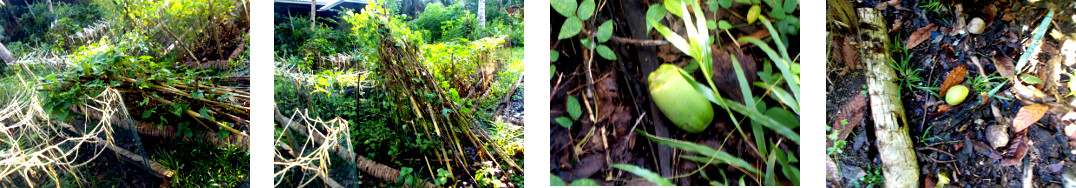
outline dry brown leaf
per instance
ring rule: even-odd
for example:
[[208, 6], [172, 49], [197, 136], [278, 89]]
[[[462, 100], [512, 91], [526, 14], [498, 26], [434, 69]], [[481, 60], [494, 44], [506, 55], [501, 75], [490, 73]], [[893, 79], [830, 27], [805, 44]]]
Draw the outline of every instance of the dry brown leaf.
[[832, 125], [834, 131], [838, 131], [838, 136], [837, 140], [827, 140], [827, 147], [832, 147], [834, 141], [846, 139], [853, 129], [863, 121], [866, 112], [867, 100], [865, 96], [857, 94], [857, 95], [843, 105], [837, 120]]
[[1013, 85], [1012, 89], [1017, 95], [1021, 100], [1030, 100], [1036, 102], [1041, 102], [1046, 95], [1045, 93], [1040, 90], [1036, 88], [1025, 85], [1019, 80], [1013, 80]]
[[826, 162], [827, 176], [827, 180], [831, 182], [837, 182], [841, 179], [840, 172], [839, 168], [833, 160], [833, 159], [828, 156], [827, 157]]
[[974, 150], [979, 153], [993, 159], [1001, 159], [1001, 154], [989, 146], [985, 143], [976, 140], [972, 140]]
[[947, 111], [951, 110], [952, 106], [947, 104], [940, 104], [937, 109], [935, 113], [931, 114], [929, 117], [939, 116], [940, 115]]
[[760, 29], [753, 32], [748, 35], [749, 36], [759, 39], [763, 39], [770, 36], [770, 32], [769, 34], [768, 30], [764, 30]]
[[985, 15], [980, 18], [984, 19], [985, 23], [984, 27], [989, 27], [992, 23], [993, 22], [998, 10], [996, 5], [995, 4], [991, 4], [982, 9], [983, 14]]
[[931, 32], [937, 27], [933, 23], [928, 25], [920, 28], [913, 32], [909, 37], [905, 44], [905, 49], [911, 49], [917, 46], [931, 37]]
[[956, 67], [951, 70], [949, 74], [944, 81], [940, 89], [940, 98], [944, 98], [947, 92], [950, 87], [961, 84], [964, 80], [967, 72], [966, 64], [962, 64]]
[[1007, 56], [1000, 54], [996, 54], [998, 55], [994, 55], [994, 68], [997, 69], [997, 73], [999, 73], [1003, 75], [1001, 76], [1008, 77], [1012, 77], [1017, 72], [1013, 69], [1017, 69], [1013, 65], [1013, 59], [1011, 59]]
[[1028, 127], [1036, 122], [1041, 119], [1049, 108], [1048, 106], [1040, 104], [1029, 104], [1031, 105], [1024, 106], [1020, 109], [1017, 115], [1014, 119], [1012, 125], [1015, 132], [1022, 132], [1028, 128]]
[[899, 31], [902, 27], [903, 25], [903, 21], [900, 19], [895, 19], [893, 23], [890, 30], [888, 32], [892, 33], [893, 32]]
[[949, 31], [944, 32], [946, 33], [950, 36], [957, 35], [955, 34], [959, 34], [963, 31], [966, 31], [966, 27], [967, 23], [966, 17], [963, 14], [963, 8], [962, 4], [957, 4], [953, 5], [952, 8], [954, 13], [954, 17], [956, 17], [956, 20], [952, 23], [951, 28], [948, 28]]
[[851, 37], [845, 37], [843, 44], [841, 46], [841, 52], [844, 61], [847, 68], [855, 70], [855, 69], [859, 69], [859, 63], [858, 59], [859, 55], [858, 52], [853, 44], [855, 40]]
[[1008, 149], [1003, 155], [1004, 159], [1002, 159], [1002, 166], [1011, 166], [1022, 163], [1022, 159], [1026, 156], [1030, 143], [1026, 136], [1026, 132], [1018, 132], [1015, 138], [1012, 140]]
[[927, 176], [928, 177], [924, 178], [924, 187], [937, 187], [936, 176], [935, 178], [934, 174], [927, 174]]

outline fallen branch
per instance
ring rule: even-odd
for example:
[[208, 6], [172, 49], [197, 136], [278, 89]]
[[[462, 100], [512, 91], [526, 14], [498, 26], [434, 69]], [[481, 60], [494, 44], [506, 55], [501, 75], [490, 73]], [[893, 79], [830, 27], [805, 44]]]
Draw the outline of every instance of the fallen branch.
[[[391, 182], [395, 182], [399, 177], [400, 171], [387, 166], [365, 158], [361, 156], [356, 156], [355, 162], [358, 169], [377, 178]], [[423, 188], [431, 188], [438, 187], [433, 184], [429, 182], [425, 182], [421, 184]], [[411, 185], [405, 185], [409, 187]]]
[[861, 28], [859, 35], [872, 37], [868, 41], [860, 42], [865, 46], [861, 49], [880, 49], [878, 50], [869, 50], [865, 53], [861, 53], [861, 58], [867, 65], [867, 80], [871, 114], [875, 123], [875, 132], [878, 142], [879, 156], [883, 164], [883, 173], [886, 180], [885, 187], [918, 187], [919, 171], [916, 154], [912, 148], [913, 143], [908, 133], [909, 127], [905, 118], [905, 112], [900, 99], [900, 87], [897, 83], [897, 73], [887, 64], [891, 59], [889, 49], [890, 40], [886, 31], [885, 18], [873, 8], [860, 8], [858, 10], [862, 23], [872, 27]]

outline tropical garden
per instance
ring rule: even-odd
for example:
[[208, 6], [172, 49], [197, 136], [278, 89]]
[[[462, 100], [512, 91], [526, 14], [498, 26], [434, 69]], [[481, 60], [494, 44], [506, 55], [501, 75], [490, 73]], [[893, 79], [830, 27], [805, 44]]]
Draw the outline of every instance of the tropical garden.
[[[306, 11], [327, 7], [313, 2], [313, 8], [300, 11], [275, 11], [275, 129], [274, 186], [356, 187], [523, 187], [523, 26], [522, 1], [504, 0], [421, 1], [402, 0], [398, 1], [370, 1], [354, 9], [343, 7], [312, 14]], [[288, 6], [277, 2], [276, 7]]]
[[249, 1], [182, 0], [178, 1], [84, 0], [62, 1], [38, 1], [3, 1], [0, 9], [0, 97], [0, 187], [72, 187], [95, 186], [138, 187], [169, 187], [243, 186], [249, 184], [247, 143], [249, 130], [249, 65], [248, 60]]

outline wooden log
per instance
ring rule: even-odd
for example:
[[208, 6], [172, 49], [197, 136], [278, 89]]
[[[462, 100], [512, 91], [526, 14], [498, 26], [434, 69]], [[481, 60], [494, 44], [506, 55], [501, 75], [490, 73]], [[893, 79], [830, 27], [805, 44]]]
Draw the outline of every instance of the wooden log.
[[[235, 134], [231, 134], [227, 137], [222, 139], [216, 132], [210, 131], [205, 131], [193, 136], [195, 137], [175, 136], [178, 130], [178, 126], [162, 125], [143, 122], [136, 120], [130, 120], [132, 125], [135, 127], [139, 135], [169, 140], [179, 140], [191, 142], [206, 142], [219, 147], [236, 147], [242, 150], [247, 150], [249, 145], [249, 137]], [[86, 113], [76, 108], [71, 108], [73, 113], [84, 115], [90, 119], [95, 120], [101, 120], [100, 114]]]
[[[356, 155], [356, 159], [355, 162], [358, 169], [377, 178], [391, 182], [395, 182], [399, 177], [400, 171], [382, 164], [376, 162], [372, 160], [366, 159], [365, 157]], [[429, 182], [425, 182], [421, 184], [421, 187], [426, 188], [433, 188], [437, 186]], [[409, 187], [411, 185], [404, 185]]]
[[879, 156], [882, 162], [883, 175], [886, 179], [885, 183], [886, 187], [918, 187], [919, 171], [916, 155], [913, 149], [913, 143], [908, 133], [909, 127], [905, 118], [905, 112], [900, 99], [900, 86], [897, 81], [898, 75], [887, 63], [892, 60], [889, 51], [890, 40], [886, 31], [887, 25], [881, 13], [871, 8], [859, 8], [858, 13], [861, 21], [861, 25], [870, 27], [861, 27], [859, 36], [864, 37], [860, 39], [861, 49], [866, 52], [861, 54], [861, 58], [867, 66], [866, 75], [870, 100], [870, 111], [875, 123], [875, 133], [878, 143]]

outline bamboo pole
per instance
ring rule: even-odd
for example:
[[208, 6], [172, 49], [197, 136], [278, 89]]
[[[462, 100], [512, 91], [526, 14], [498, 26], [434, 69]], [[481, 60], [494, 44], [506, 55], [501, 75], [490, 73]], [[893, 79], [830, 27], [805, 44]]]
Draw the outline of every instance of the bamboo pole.
[[870, 37], [860, 42], [865, 53], [861, 53], [861, 58], [867, 66], [866, 76], [870, 101], [871, 114], [875, 123], [875, 133], [878, 143], [879, 156], [883, 164], [883, 173], [886, 180], [886, 187], [918, 187], [919, 171], [916, 155], [913, 149], [913, 144], [908, 133], [909, 127], [905, 118], [905, 112], [900, 99], [900, 86], [897, 82], [897, 73], [890, 67], [886, 63], [892, 60], [889, 53], [890, 40], [886, 31], [887, 25], [881, 13], [871, 8], [860, 8], [858, 10], [862, 23], [871, 26], [860, 29], [860, 36]]

